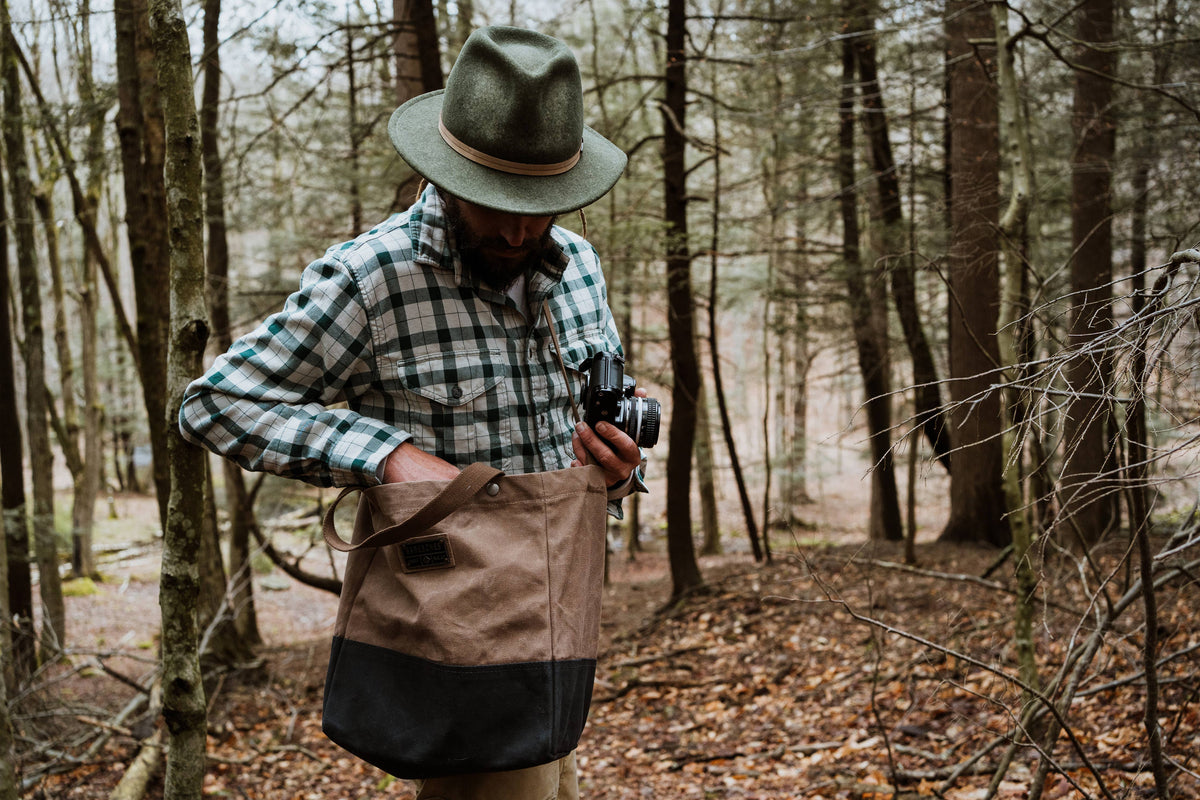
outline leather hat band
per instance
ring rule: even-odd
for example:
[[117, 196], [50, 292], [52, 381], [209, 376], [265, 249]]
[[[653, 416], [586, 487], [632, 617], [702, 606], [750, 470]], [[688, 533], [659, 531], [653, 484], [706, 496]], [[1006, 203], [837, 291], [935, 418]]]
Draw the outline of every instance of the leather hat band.
[[582, 147], [572, 156], [564, 161], [548, 164], [532, 164], [510, 161], [491, 156], [466, 144], [453, 135], [446, 127], [440, 115], [438, 122], [440, 135], [449, 147], [472, 162], [494, 169], [511, 174], [533, 176], [553, 176], [565, 173], [577, 164], [581, 157]]

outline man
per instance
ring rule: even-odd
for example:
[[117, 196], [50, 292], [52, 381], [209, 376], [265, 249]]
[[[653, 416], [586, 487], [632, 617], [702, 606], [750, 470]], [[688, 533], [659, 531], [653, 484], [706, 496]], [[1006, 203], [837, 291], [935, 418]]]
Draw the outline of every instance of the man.
[[[180, 423], [185, 436], [253, 470], [265, 470], [321, 485], [363, 485], [414, 480], [449, 480], [466, 464], [482, 460], [513, 475], [596, 462], [607, 475], [610, 513], [619, 514], [619, 498], [643, 489], [637, 443], [613, 425], [576, 425], [570, 405], [583, 385], [582, 363], [592, 354], [620, 349], [596, 252], [585, 240], [553, 224], [555, 215], [584, 207], [608, 192], [624, 169], [625, 153], [582, 123], [582, 85], [576, 61], [564, 43], [531, 31], [496, 26], [472, 34], [442, 90], [419, 96], [396, 109], [389, 123], [390, 140], [403, 158], [431, 184], [411, 207], [311, 264], [284, 309], [234, 344], [185, 394]], [[574, 755], [537, 768], [425, 781], [418, 798], [543, 800], [578, 797]], [[554, 327], [569, 382], [556, 361]]]

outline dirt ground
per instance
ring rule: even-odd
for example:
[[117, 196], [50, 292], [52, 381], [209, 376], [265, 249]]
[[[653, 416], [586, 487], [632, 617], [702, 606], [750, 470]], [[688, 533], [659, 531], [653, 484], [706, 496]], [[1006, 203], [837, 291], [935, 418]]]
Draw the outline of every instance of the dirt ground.
[[[728, 554], [699, 559], [707, 587], [681, 604], [667, 608], [671, 581], [654, 510], [645, 513], [647, 550], [631, 561], [623, 551], [614, 553], [604, 607], [603, 640], [591, 714], [578, 754], [583, 796], [592, 800], [647, 798], [983, 798], [995, 761], [1014, 737], [1020, 694], [1004, 676], [1013, 672], [1012, 598], [992, 584], [1005, 584], [1012, 569], [1003, 568], [981, 583], [999, 554], [989, 549], [948, 547], [935, 542], [945, 489], [936, 474], [918, 483], [920, 574], [901, 570], [899, 545], [867, 546], [861, 527], [865, 488], [851, 479], [823, 482], [816, 503], [803, 507], [803, 524], [773, 535], [775, 558], [771, 565], [754, 564], [739, 536], [725, 538]], [[33, 690], [16, 699], [25, 797], [76, 800], [107, 799], [157, 721], [138, 714], [116, 717], [150, 679], [156, 654], [159, 539], [133, 521], [154, 517], [147, 498], [117, 497], [101, 538], [115, 549], [102, 557], [106, 579], [90, 594], [68, 597], [70, 662], [44, 671]], [[207, 797], [283, 800], [327, 798], [413, 798], [412, 786], [363, 763], [329, 742], [320, 731], [320, 703], [337, 598], [263, 567], [256, 576], [256, 610], [265, 643], [255, 664], [215, 676], [210, 684]], [[1133, 619], [1104, 647], [1091, 684], [1134, 675], [1126, 684], [1081, 695], [1068, 711], [1076, 746], [1061, 736], [1045, 798], [1102, 796], [1138, 797], [1154, 791], [1144, 748], [1137, 623]], [[1163, 710], [1176, 797], [1200, 797], [1200, 724], [1195, 655], [1184, 655], [1165, 670]], [[1166, 653], [1200, 646], [1196, 582], [1184, 579], [1163, 596], [1160, 623]], [[1044, 608], [1036, 631], [1047, 677], [1085, 630], [1090, 615]], [[1026, 797], [1037, 761], [1028, 745], [1018, 747], [996, 797]], [[1066, 610], [1083, 608], [1070, 569], [1043, 575], [1043, 585]], [[294, 552], [307, 532], [295, 519], [275, 533], [275, 542]], [[154, 779], [146, 797], [162, 798], [161, 778]], [[326, 554], [315, 550], [306, 563], [319, 564]]]

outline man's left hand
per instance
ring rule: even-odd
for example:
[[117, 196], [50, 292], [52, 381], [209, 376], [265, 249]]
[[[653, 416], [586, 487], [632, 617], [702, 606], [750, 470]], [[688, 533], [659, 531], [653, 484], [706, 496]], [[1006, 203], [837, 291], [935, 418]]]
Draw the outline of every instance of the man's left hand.
[[637, 445], [631, 437], [619, 428], [607, 422], [598, 423], [595, 432], [584, 422], [577, 424], [572, 440], [572, 445], [576, 458], [571, 465], [597, 464], [605, 471], [607, 486], [613, 487], [626, 482], [633, 470], [640, 466], [641, 456]]

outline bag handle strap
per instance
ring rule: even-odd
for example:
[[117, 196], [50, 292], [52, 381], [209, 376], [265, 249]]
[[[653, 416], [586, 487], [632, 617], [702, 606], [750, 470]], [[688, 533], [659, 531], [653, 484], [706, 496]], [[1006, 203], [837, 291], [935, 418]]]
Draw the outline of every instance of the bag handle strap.
[[323, 533], [326, 543], [334, 549], [343, 552], [392, 545], [421, 534], [448, 516], [467, 502], [492, 480], [503, 475], [503, 471], [481, 461], [468, 466], [444, 487], [441, 492], [401, 523], [379, 530], [358, 544], [351, 544], [342, 539], [335, 529], [334, 512], [340, 502], [349, 494], [363, 490], [368, 487], [348, 487], [341, 492], [327, 510], [323, 522]]
[[551, 313], [548, 299], [543, 301], [543, 313], [550, 330], [556, 360], [564, 380], [576, 423], [583, 421], [574, 395], [571, 391], [570, 378], [563, 360], [555, 323]]
[[[323, 534], [327, 544], [333, 549], [343, 552], [392, 545], [422, 533], [439, 522], [469, 500], [489, 482], [504, 472], [479, 461], [468, 466], [437, 495], [403, 522], [376, 532], [358, 544], [353, 545], [340, 538], [334, 523], [334, 512], [342, 500], [351, 493], [363, 491], [367, 487], [355, 486], [345, 488], [337, 497], [326, 512], [323, 522]], [[570, 389], [570, 378], [562, 357], [560, 343], [548, 300], [544, 300], [542, 310], [551, 334], [556, 361], [565, 381], [575, 421], [583, 421], [576, 400]]]

